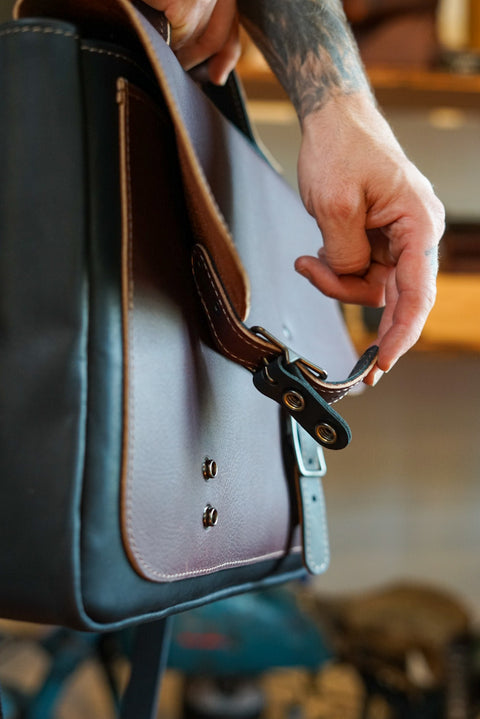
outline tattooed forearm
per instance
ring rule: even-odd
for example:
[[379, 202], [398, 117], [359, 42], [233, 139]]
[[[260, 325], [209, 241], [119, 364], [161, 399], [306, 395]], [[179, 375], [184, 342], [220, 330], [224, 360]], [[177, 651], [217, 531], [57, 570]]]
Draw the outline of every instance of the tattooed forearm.
[[309, 113], [322, 108], [332, 96], [369, 89], [357, 49], [346, 20], [340, 0], [239, 0], [238, 3], [243, 24], [268, 61], [274, 72], [286, 90], [296, 109], [301, 123]]

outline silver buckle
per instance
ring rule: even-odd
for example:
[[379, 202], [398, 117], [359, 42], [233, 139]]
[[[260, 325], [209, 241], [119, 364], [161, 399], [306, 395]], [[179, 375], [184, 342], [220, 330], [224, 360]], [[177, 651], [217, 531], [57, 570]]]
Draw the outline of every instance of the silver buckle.
[[315, 477], [320, 478], [326, 475], [327, 467], [322, 447], [290, 416], [288, 418], [295, 457], [300, 475], [307, 477]]
[[[300, 363], [306, 367], [320, 379], [325, 380], [328, 375], [326, 370], [315, 365], [298, 354], [261, 326], [254, 326], [249, 329], [259, 337], [266, 340], [275, 346], [283, 355], [287, 365], [293, 364], [297, 365]], [[268, 364], [266, 358], [264, 363]]]

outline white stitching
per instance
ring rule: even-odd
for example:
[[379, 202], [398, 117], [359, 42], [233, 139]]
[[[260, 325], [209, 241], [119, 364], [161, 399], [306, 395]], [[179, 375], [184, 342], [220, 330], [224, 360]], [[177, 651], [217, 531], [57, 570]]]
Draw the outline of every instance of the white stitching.
[[[142, 562], [145, 568], [149, 570], [149, 574], [164, 580], [208, 574], [223, 569], [240, 565], [245, 566], [263, 560], [272, 559], [288, 555], [286, 550], [277, 550], [277, 551], [252, 557], [224, 562], [202, 569], [173, 573], [163, 573], [156, 570], [149, 564], [144, 561]], [[301, 546], [294, 546], [287, 551], [296, 552], [301, 551]]]
[[[214, 278], [204, 257], [198, 252], [198, 259], [202, 264], [207, 274], [219, 305], [225, 318], [232, 329], [241, 342], [246, 344], [256, 351], [262, 353], [262, 348], [254, 343], [251, 339], [243, 335], [233, 321], [229, 314], [225, 304], [215, 285]], [[241, 364], [252, 371], [257, 369], [257, 365], [238, 356], [225, 346], [216, 330], [214, 322], [208, 306], [205, 300], [194, 272], [195, 282], [204, 308], [208, 318], [210, 327], [215, 337], [218, 344], [227, 356]], [[316, 381], [308, 375], [302, 373], [311, 386], [318, 391], [321, 396], [328, 395], [331, 399], [330, 403], [333, 404], [343, 398], [348, 392], [353, 383], [347, 387], [343, 385], [338, 387], [328, 387], [325, 383]]]
[[150, 76], [142, 66], [130, 57], [121, 53], [110, 50], [105, 49], [92, 46], [82, 43], [81, 46], [82, 51], [92, 53], [104, 55], [116, 58], [121, 60], [129, 64], [134, 67], [139, 71], [146, 77], [150, 79]]
[[[198, 259], [202, 264], [211, 284], [216, 298], [222, 311], [224, 317], [238, 339], [244, 344], [248, 345], [256, 352], [262, 353], [263, 348], [248, 337], [243, 334], [235, 324], [228, 312], [225, 304], [215, 285], [215, 280], [205, 259], [200, 253], [197, 253]], [[219, 344], [227, 355], [234, 359], [238, 360], [242, 365], [252, 370], [256, 369], [257, 365], [236, 355], [223, 344], [216, 330], [208, 307], [205, 301], [196, 277], [194, 272], [195, 282], [204, 307], [208, 317], [210, 326]]]
[[19, 27], [15, 27], [6, 29], [0, 31], [0, 37], [10, 35], [22, 33], [28, 33], [51, 34], [70, 38], [79, 39], [78, 34], [70, 31], [62, 30], [53, 27], [35, 26], [23, 26]]
[[[125, 140], [125, 168], [126, 174], [125, 183], [127, 194], [126, 198], [127, 206], [127, 268], [127, 300], [128, 308], [126, 317], [129, 346], [134, 343], [134, 330], [129, 316], [134, 307], [133, 254], [133, 227], [131, 181], [130, 144], [130, 99], [128, 89], [125, 93], [124, 104], [125, 130], [124, 134]], [[129, 401], [128, 406], [128, 452], [126, 473], [127, 485], [126, 508], [127, 529], [132, 548], [136, 555], [140, 555], [132, 530], [132, 508], [131, 485], [129, 479], [132, 475], [135, 440], [134, 401]], [[127, 390], [129, 396], [131, 387], [130, 383], [133, 367], [133, 354], [126, 349], [128, 354], [129, 374], [129, 386]]]

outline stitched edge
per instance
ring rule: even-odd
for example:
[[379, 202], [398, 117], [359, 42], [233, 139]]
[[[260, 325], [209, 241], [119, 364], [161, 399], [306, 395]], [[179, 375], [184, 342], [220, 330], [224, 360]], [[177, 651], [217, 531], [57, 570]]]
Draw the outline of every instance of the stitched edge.
[[[239, 305], [245, 305], [247, 315], [250, 302], [250, 293], [248, 285], [248, 279], [244, 273], [243, 266], [237, 252], [231, 232], [210, 187], [204, 172], [200, 164], [196, 150], [182, 124], [175, 121], [175, 117], [178, 113], [177, 104], [167, 83], [162, 88], [172, 112], [175, 132], [180, 141], [178, 142], [180, 162], [182, 163], [182, 156], [187, 155], [191, 165], [192, 174], [199, 182], [204, 191], [206, 197], [208, 198], [213, 215], [216, 219], [219, 227], [221, 227], [227, 240], [226, 246], [229, 248], [227, 254], [235, 269], [242, 279], [246, 279], [247, 284], [246, 288], [247, 296], [239, 298]], [[144, 18], [139, 18], [146, 42], [154, 56], [157, 57], [155, 46], [158, 39], [152, 32], [149, 24], [145, 25]], [[239, 265], [235, 258], [238, 258]]]
[[134, 67], [143, 74], [146, 78], [150, 79], [150, 77], [143, 67], [129, 56], [119, 52], [89, 45], [85, 43], [81, 43], [81, 51], [86, 52], [104, 55], [119, 59], [127, 63], [131, 66]]
[[[207, 275], [224, 317], [238, 339], [244, 344], [248, 345], [256, 352], [263, 354], [263, 348], [248, 336], [242, 332], [231, 317], [226, 305], [217, 289], [215, 278], [210, 269], [203, 255], [198, 251], [192, 261], [197, 260], [201, 263]], [[256, 364], [252, 361], [246, 360], [236, 355], [223, 343], [216, 330], [210, 311], [196, 277], [196, 273], [194, 271], [194, 280], [203, 305], [208, 318], [210, 327], [219, 345], [227, 355], [252, 371], [257, 369], [258, 363]]]
[[[130, 494], [130, 483], [129, 478], [132, 474], [135, 440], [134, 402], [130, 401], [130, 379], [133, 366], [133, 353], [129, 353], [129, 348], [132, 344], [134, 331], [130, 319], [130, 315], [134, 305], [133, 260], [133, 227], [131, 181], [130, 144], [130, 100], [127, 83], [125, 81], [123, 101], [123, 113], [119, 117], [120, 123], [123, 119], [123, 130], [120, 134], [120, 139], [124, 144], [122, 153], [123, 159], [120, 166], [125, 173], [123, 180], [125, 189], [126, 219], [126, 227], [122, 227], [122, 280], [124, 337], [124, 341], [128, 343], [124, 350], [125, 377], [124, 392], [124, 430], [126, 434], [123, 459], [124, 465], [122, 473], [123, 477], [124, 508], [126, 528], [129, 544], [129, 548], [133, 555], [137, 557], [138, 551], [131, 531], [132, 521], [132, 506]], [[122, 221], [125, 222], [125, 209], [122, 213]], [[125, 239], [124, 232], [126, 232], [126, 248], [123, 243]]]
[[[252, 341], [249, 337], [244, 335], [236, 325], [232, 319], [224, 302], [216, 286], [215, 279], [204, 257], [201, 253], [197, 253], [195, 258], [191, 261], [197, 261], [201, 263], [209, 279], [217, 301], [224, 317], [239, 340], [248, 345], [257, 352], [261, 353], [262, 349]], [[238, 362], [252, 371], [257, 370], [258, 364], [245, 360], [234, 353], [223, 343], [217, 331], [210, 311], [194, 272], [194, 278], [201, 300], [209, 321], [210, 328], [214, 335], [218, 344], [222, 349], [225, 355]], [[302, 372], [311, 386], [318, 391], [321, 396], [328, 395], [331, 400], [331, 405], [344, 397], [352, 387], [361, 380], [358, 379], [347, 386], [346, 385], [328, 387], [325, 383], [313, 381], [310, 375]]]
[[0, 37], [5, 36], [24, 33], [30, 33], [62, 36], [68, 38], [79, 39], [78, 34], [57, 28], [45, 26], [29, 25], [23, 25], [20, 27], [14, 27], [5, 29], [0, 32]]
[[[243, 343], [248, 345], [257, 352], [262, 353], [262, 349], [251, 340], [248, 336], [244, 335], [234, 322], [229, 313], [226, 305], [217, 289], [215, 279], [203, 255], [198, 251], [192, 261], [192, 263], [196, 261], [201, 263], [207, 275], [215, 295], [216, 299], [224, 317], [238, 339]], [[215, 337], [217, 343], [222, 349], [225, 355], [237, 362], [251, 371], [257, 370], [258, 365], [239, 356], [233, 352], [224, 344], [217, 331], [208, 305], [205, 299], [194, 271], [194, 278], [200, 298], [208, 319], [210, 328]], [[343, 383], [339, 386], [333, 386], [329, 387], [326, 383], [315, 381], [310, 375], [302, 372], [305, 378], [314, 389], [323, 397], [327, 395], [330, 400], [330, 404], [336, 403], [344, 397], [352, 387], [360, 381], [358, 378], [347, 386]]]

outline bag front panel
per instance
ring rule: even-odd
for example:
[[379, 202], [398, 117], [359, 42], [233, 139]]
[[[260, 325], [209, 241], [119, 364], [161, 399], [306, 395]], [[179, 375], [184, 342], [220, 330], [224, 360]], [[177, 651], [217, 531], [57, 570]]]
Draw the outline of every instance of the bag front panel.
[[[123, 510], [124, 541], [138, 572], [153, 581], [173, 581], [264, 560], [279, 559], [291, 548], [292, 509], [282, 461], [278, 409], [255, 392], [250, 374], [201, 343], [198, 328], [201, 321], [195, 308], [198, 303], [192, 284], [188, 236], [182, 238], [173, 209], [180, 186], [171, 183], [172, 152], [165, 145], [164, 121], [147, 95], [126, 84], [121, 105], [124, 213], [123, 268], [126, 430], [124, 463]], [[215, 478], [206, 479], [202, 468], [207, 457], [213, 459], [219, 472]], [[215, 526], [208, 527], [204, 513], [208, 507], [219, 516]]]
[[[291, 498], [282, 463], [277, 409], [255, 392], [249, 374], [208, 347], [208, 338], [192, 277], [189, 250], [193, 238], [182, 198], [183, 192], [173, 130], [158, 101], [155, 110], [155, 131], [161, 142], [145, 141], [145, 127], [136, 125], [134, 115], [130, 114], [130, 171], [145, 182], [135, 185], [135, 219], [132, 206], [124, 215], [125, 226], [135, 226], [134, 243], [126, 245], [123, 257], [126, 316], [133, 306], [134, 323], [122, 325], [121, 300], [121, 259], [120, 138], [111, 128], [119, 127], [117, 81], [121, 76], [138, 86], [144, 77], [119, 55], [94, 52], [93, 46], [83, 54], [89, 151], [91, 317], [89, 349], [89, 438], [82, 512], [82, 557], [80, 581], [85, 611], [83, 621], [94, 628], [97, 623], [122, 624], [193, 606], [200, 602], [295, 576], [302, 570], [299, 554], [289, 558]], [[154, 554], [150, 578], [130, 549], [128, 557], [122, 542], [120, 480], [122, 472], [122, 432], [118, 431], [123, 382], [127, 391], [134, 376], [135, 387], [125, 402], [127, 439], [135, 422], [134, 469], [132, 475], [141, 539]], [[203, 526], [203, 512], [207, 502], [219, 509], [219, 524], [207, 532]], [[219, 477], [209, 483], [203, 478], [202, 467], [206, 455], [218, 460]], [[238, 552], [236, 542], [242, 531], [245, 538], [242, 561], [229, 565], [223, 560], [228, 552]], [[272, 528], [280, 535], [271, 557]], [[271, 523], [279, 502], [283, 513], [280, 521]], [[256, 507], [256, 496], [264, 494], [263, 507]], [[190, 577], [185, 571], [186, 562], [193, 570]], [[215, 573], [219, 563], [226, 568], [219, 574]], [[126, 453], [125, 468], [133, 460]], [[130, 357], [133, 333], [134, 358]]]

